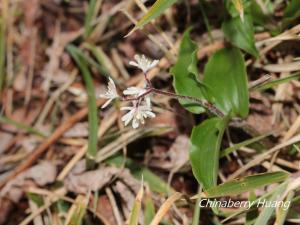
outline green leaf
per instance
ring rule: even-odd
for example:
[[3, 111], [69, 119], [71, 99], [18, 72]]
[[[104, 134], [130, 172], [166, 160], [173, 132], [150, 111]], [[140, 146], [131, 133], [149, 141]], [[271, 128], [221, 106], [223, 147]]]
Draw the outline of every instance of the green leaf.
[[21, 130], [25, 130], [27, 132], [38, 136], [43, 138], [47, 137], [47, 135], [35, 128], [30, 126], [23, 123], [18, 122], [9, 118], [0, 115], [0, 122], [3, 123], [12, 125]]
[[76, 198], [74, 203], [73, 204], [73, 210], [72, 207], [69, 209], [68, 216], [71, 212], [71, 218], [69, 222], [68, 222], [64, 224], [75, 225], [80, 225], [84, 224], [83, 221], [87, 211], [88, 201], [90, 195], [89, 192], [86, 196], [82, 195], [78, 195]]
[[249, 107], [247, 77], [245, 65], [243, 57], [239, 49], [232, 47], [234, 48], [225, 48], [218, 51], [211, 56], [208, 62], [205, 67], [204, 78], [204, 83], [209, 86], [212, 92], [215, 99], [215, 106], [226, 114], [231, 113], [231, 116], [238, 116], [245, 117], [248, 115]]
[[240, 17], [241, 10], [242, 11], [245, 13], [250, 11], [251, 3], [252, 5], [252, 0], [226, 0], [226, 3], [225, 3], [227, 10], [232, 17]]
[[251, 14], [253, 19], [253, 23], [256, 24], [260, 25], [261, 26], [265, 26], [267, 21], [268, 21], [268, 16], [265, 14], [264, 13], [261, 7], [256, 1], [252, 1], [251, 8]]
[[88, 37], [92, 31], [92, 21], [95, 17], [97, 7], [96, 6], [97, 0], [90, 0], [89, 4], [85, 17], [84, 27], [85, 31], [84, 33], [86, 38], [87, 37]]
[[256, 175], [248, 176], [243, 178], [230, 181], [224, 183], [218, 186], [208, 189], [207, 192], [208, 197], [212, 198], [233, 195], [237, 195], [241, 193], [247, 192], [270, 184], [283, 181], [287, 179], [288, 175], [287, 173], [283, 172], [273, 172], [269, 173], [264, 173]]
[[155, 207], [153, 202], [151, 198], [150, 191], [148, 193], [147, 191], [144, 199], [144, 223], [145, 225], [149, 225], [154, 217], [155, 215]]
[[[197, 79], [198, 75], [197, 62], [197, 46], [190, 38], [190, 32], [188, 29], [184, 34], [181, 42], [178, 59], [175, 65], [171, 68], [170, 72], [174, 77], [173, 84], [176, 93], [182, 95], [186, 95], [196, 97], [200, 99], [205, 99], [205, 93], [207, 89], [204, 84], [199, 82]], [[205, 111], [205, 109], [198, 105], [193, 102], [186, 100], [179, 100], [180, 103], [188, 110], [193, 113], [201, 113]]]
[[286, 198], [284, 203], [284, 207], [280, 207], [277, 212], [276, 215], [276, 220], [275, 224], [278, 225], [284, 225], [287, 218], [288, 213], [291, 206], [291, 204], [290, 204], [295, 194], [296, 193], [292, 190], [290, 191], [289, 191]]
[[192, 167], [193, 173], [199, 183], [203, 185], [204, 189], [208, 189], [217, 185], [217, 179], [219, 164], [219, 155], [220, 145], [227, 122], [227, 118], [222, 119], [217, 117], [208, 119], [199, 125], [193, 128], [191, 136], [190, 158]]
[[[255, 225], [267, 225], [269, 220], [271, 217], [273, 213], [276, 208], [277, 207], [265, 207], [260, 214], [256, 220], [254, 224]], [[282, 195], [285, 191], [287, 187], [287, 183], [283, 183], [283, 184], [279, 186], [273, 195], [266, 201], [274, 202], [278, 201]]]
[[256, 57], [256, 58], [259, 57], [259, 53], [255, 46], [255, 43], [253, 25], [252, 18], [250, 14], [245, 14], [244, 17], [244, 21], [243, 21], [238, 17], [230, 18], [224, 21], [222, 25], [222, 29], [224, 33], [226, 39], [233, 45], [237, 47], [242, 49], [252, 55]]
[[265, 134], [252, 138], [239, 143], [235, 144], [234, 145], [223, 150], [220, 155], [220, 158], [224, 157], [237, 150], [242, 147], [252, 144], [260, 140], [265, 138], [266, 137], [271, 135], [273, 133], [267, 133], [269, 134]]
[[288, 25], [300, 16], [300, 1], [298, 0], [291, 0], [284, 11], [283, 28], [287, 27]]
[[[258, 216], [258, 208], [253, 206], [252, 205], [251, 210], [246, 211], [246, 218], [245, 218], [246, 220], [245, 225], [252, 225]], [[253, 191], [252, 190], [249, 194], [248, 201], [252, 203], [253, 201], [254, 203], [257, 198], [256, 197], [256, 195], [254, 191]]]
[[88, 113], [89, 131], [89, 135], [87, 157], [87, 166], [90, 168], [94, 166], [95, 157], [97, 153], [97, 142], [98, 122], [97, 107], [96, 102], [95, 91], [91, 74], [87, 66], [87, 61], [84, 54], [79, 51], [76, 47], [72, 45], [68, 45], [67, 48], [68, 51], [74, 59], [75, 61], [78, 65], [82, 73], [85, 84], [87, 89], [88, 101]]
[[141, 18], [133, 29], [129, 34], [138, 29], [140, 29], [145, 25], [160, 15], [167, 9], [173, 5], [177, 0], [157, 0], [151, 7], [147, 13]]
[[143, 183], [142, 181], [141, 187], [135, 199], [134, 203], [130, 216], [129, 223], [127, 224], [132, 225], [138, 225], [138, 222], [141, 209], [143, 196], [144, 194], [144, 190]]
[[193, 216], [192, 220], [192, 224], [190, 225], [198, 225], [199, 223], [201, 206], [200, 208], [199, 205], [201, 202], [201, 193], [202, 191], [201, 184], [198, 189], [198, 192], [200, 196], [198, 197], [194, 206]]
[[263, 85], [256, 86], [250, 91], [260, 91], [274, 87], [281, 84], [286, 83], [293, 80], [299, 80], [300, 78], [300, 72], [296, 72], [298, 73], [290, 74], [292, 75], [288, 76], [274, 80], [273, 80], [269, 82], [261, 84]]
[[298, 0], [291, 0], [284, 11], [284, 16], [287, 17], [293, 17], [297, 14], [299, 14], [300, 6], [300, 1]]

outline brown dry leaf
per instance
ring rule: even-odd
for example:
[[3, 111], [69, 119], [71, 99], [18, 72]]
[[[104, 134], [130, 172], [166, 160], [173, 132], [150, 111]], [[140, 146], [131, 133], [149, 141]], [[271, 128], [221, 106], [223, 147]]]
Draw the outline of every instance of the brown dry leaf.
[[65, 137], [72, 138], [83, 137], [87, 137], [88, 135], [88, 123], [86, 122], [80, 122], [82, 123], [77, 123], [70, 129], [66, 132], [65, 132], [63, 136]]
[[39, 139], [37, 137], [33, 136], [29, 136], [25, 138], [23, 138], [23, 139], [18, 142], [20, 142], [19, 144], [24, 148], [26, 152], [32, 152], [37, 146], [39, 142]]
[[246, 121], [247, 121], [247, 125], [248, 124], [255, 128], [259, 133], [264, 134], [271, 131], [272, 130], [278, 130], [275, 128], [279, 128], [275, 125], [279, 125], [277, 124], [272, 125], [273, 116], [270, 114], [265, 114], [253, 113], [249, 115]]
[[127, 185], [128, 186], [133, 190], [135, 194], [138, 193], [141, 184], [140, 183], [137, 179], [134, 178], [128, 169], [122, 169], [121, 173], [117, 175], [119, 176], [118, 177], [124, 181]]
[[4, 224], [4, 223], [7, 219], [7, 217], [9, 213], [12, 209], [13, 208], [13, 204], [10, 200], [2, 198], [0, 198], [0, 225]]
[[0, 133], [0, 155], [4, 152], [9, 145], [13, 138], [13, 135], [9, 133], [1, 132]]
[[[83, 194], [88, 192], [89, 191], [96, 191], [100, 189], [105, 185], [111, 180], [113, 176], [119, 172], [119, 169], [115, 167], [101, 167], [98, 169], [90, 171], [84, 172], [82, 172], [82, 170], [86, 170], [81, 166], [76, 166], [70, 173], [66, 179], [65, 182], [66, 189], [72, 192], [77, 193]], [[82, 164], [82, 161], [79, 163]]]
[[[36, 118], [40, 111], [40, 107], [31, 107], [29, 111], [24, 107], [23, 107], [15, 110], [9, 118], [10, 119], [15, 121], [26, 125], [31, 126], [32, 123]], [[16, 126], [8, 124], [1, 124], [1, 127], [6, 130], [13, 132], [18, 132], [21, 130], [16, 127]]]
[[188, 137], [184, 135], [179, 135], [181, 136], [178, 136], [173, 144], [170, 148], [166, 155], [169, 160], [166, 160], [165, 157], [163, 159], [155, 160], [151, 161], [150, 165], [156, 167], [162, 168], [163, 169], [170, 170], [184, 166], [187, 161], [188, 161], [189, 157], [188, 151], [189, 147], [189, 139]]
[[125, 204], [122, 204], [123, 211], [125, 215], [126, 218], [128, 218], [130, 214], [130, 211], [133, 205], [135, 200], [135, 196], [123, 182], [118, 181], [114, 187], [115, 192], [119, 194], [121, 197], [123, 201], [121, 201]]
[[22, 197], [23, 193], [24, 186], [28, 184], [28, 180], [32, 180], [36, 185], [43, 186], [50, 183], [54, 182], [56, 177], [57, 172], [55, 164], [48, 161], [43, 161], [37, 165], [32, 167], [26, 171], [17, 176], [14, 180], [12, 180], [5, 185], [0, 192], [0, 197], [5, 197], [15, 202], [18, 202], [21, 197]]
[[182, 166], [188, 161], [189, 157], [189, 146], [190, 142], [188, 137], [184, 135], [179, 135], [181, 136], [178, 136], [168, 152], [168, 156], [170, 157], [170, 161], [172, 165], [173, 168], [177, 168]]
[[167, 135], [171, 138], [175, 138], [178, 134], [178, 127], [176, 119], [176, 115], [172, 112], [168, 111], [164, 111], [163, 113], [157, 113], [157, 116], [151, 120], [151, 125], [156, 125], [167, 126], [172, 127], [172, 131]]
[[103, 196], [100, 196], [98, 201], [97, 204], [96, 212], [97, 212], [101, 215], [108, 221], [110, 225], [117, 225], [117, 223], [114, 216], [113, 211], [113, 209], [107, 196], [105, 195], [101, 195]]
[[25, 71], [20, 71], [15, 77], [14, 81], [13, 82], [13, 86], [14, 90], [18, 91], [20, 92], [25, 91], [26, 87], [26, 76], [23, 72]]

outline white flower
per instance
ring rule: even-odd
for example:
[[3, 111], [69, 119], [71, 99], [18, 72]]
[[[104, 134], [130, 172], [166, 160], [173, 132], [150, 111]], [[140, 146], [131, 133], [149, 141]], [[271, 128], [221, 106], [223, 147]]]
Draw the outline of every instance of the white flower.
[[110, 78], [109, 77], [109, 81], [108, 83], [106, 92], [104, 94], [100, 94], [99, 97], [102, 98], [108, 99], [102, 106], [101, 108], [104, 108], [110, 104], [112, 100], [117, 99], [115, 98], [119, 98], [119, 95], [118, 95], [114, 81]]
[[143, 88], [135, 87], [128, 87], [127, 89], [123, 91], [123, 94], [126, 95], [133, 95], [137, 97], [143, 95], [147, 90]]
[[[123, 91], [124, 96], [125, 95], [131, 95], [135, 97], [136, 98], [142, 95], [147, 92], [147, 89], [138, 87], [130, 87]], [[151, 107], [151, 100], [149, 94], [147, 95], [143, 98], [145, 101], [147, 106], [150, 107]]]
[[137, 61], [130, 61], [129, 64], [133, 66], [135, 66], [142, 70], [145, 73], [149, 70], [156, 66], [158, 64], [159, 60], [151, 60], [145, 57], [145, 55], [135, 55], [134, 58]]
[[145, 119], [149, 117], [150, 118], [154, 118], [155, 116], [155, 115], [152, 111], [151, 107], [150, 107], [147, 105], [137, 105], [137, 101], [133, 101], [133, 106], [126, 107], [122, 107], [121, 110], [127, 110], [130, 112], [127, 112], [121, 119], [124, 123], [126, 127], [132, 120], [132, 126], [134, 129], [138, 128], [140, 123], [143, 124], [145, 123]]

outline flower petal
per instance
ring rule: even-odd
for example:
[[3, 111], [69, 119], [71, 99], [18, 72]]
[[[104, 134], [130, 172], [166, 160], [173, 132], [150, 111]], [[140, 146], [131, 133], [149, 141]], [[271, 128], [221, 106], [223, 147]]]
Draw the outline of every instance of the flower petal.
[[139, 64], [138, 63], [134, 61], [131, 61], [130, 60], [129, 65], [137, 67], [139, 67]]
[[126, 110], [130, 111], [135, 108], [131, 106], [124, 106], [126, 107], [121, 107], [120, 110], [124, 111], [122, 110]]
[[111, 103], [113, 99], [110, 99], [108, 100], [103, 104], [101, 108], [102, 108], [102, 109], [106, 107]]
[[139, 123], [137, 119], [135, 117], [132, 122], [132, 127], [135, 129], [139, 127]]

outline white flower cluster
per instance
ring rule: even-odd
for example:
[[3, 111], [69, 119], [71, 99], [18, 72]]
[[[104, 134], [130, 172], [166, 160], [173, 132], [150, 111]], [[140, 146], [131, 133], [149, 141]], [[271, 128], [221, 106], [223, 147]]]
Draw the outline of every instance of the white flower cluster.
[[158, 64], [159, 60], [151, 60], [145, 57], [145, 55], [135, 55], [134, 58], [137, 61], [130, 61], [129, 64], [133, 66], [137, 67], [143, 71], [145, 73], [149, 72], [147, 71], [153, 68]]
[[[126, 126], [131, 122], [133, 128], [138, 128], [140, 124], [144, 124], [146, 118], [154, 118], [155, 114], [152, 112], [151, 101], [146, 88], [133, 87], [129, 87], [123, 91], [124, 96], [131, 100], [132, 106], [121, 107], [121, 111], [122, 110], [128, 111], [121, 119]], [[130, 61], [129, 64], [137, 67], [146, 73], [151, 69], [156, 66], [159, 60], [151, 60], [147, 58], [143, 55], [135, 55], [134, 57], [136, 61]], [[103, 104], [102, 108], [104, 108], [110, 104], [114, 99], [120, 98], [117, 91], [116, 86], [113, 80], [110, 78], [107, 86], [107, 90], [104, 94], [100, 94], [100, 97], [102, 98], [109, 99]]]

